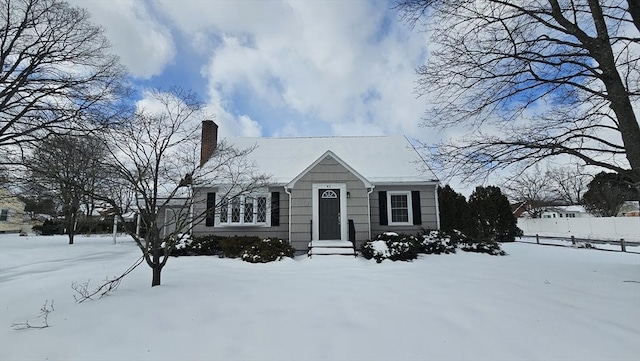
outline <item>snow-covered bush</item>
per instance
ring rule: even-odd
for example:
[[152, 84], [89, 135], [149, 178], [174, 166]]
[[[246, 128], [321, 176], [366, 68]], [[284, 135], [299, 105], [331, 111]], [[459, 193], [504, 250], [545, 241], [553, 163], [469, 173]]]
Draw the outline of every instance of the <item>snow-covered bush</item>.
[[373, 241], [364, 242], [361, 247], [361, 254], [367, 259], [375, 259], [377, 263], [381, 263], [385, 258], [393, 261], [409, 261], [417, 258], [420, 245], [418, 238], [412, 235], [402, 235], [392, 232], [387, 232], [378, 235]]
[[213, 255], [229, 258], [240, 258], [246, 261], [254, 263], [261, 263], [279, 260], [285, 257], [293, 257], [295, 252], [294, 248], [285, 241], [278, 239], [263, 239], [253, 236], [241, 236], [225, 237], [210, 235], [193, 238], [182, 236], [174, 243], [174, 247], [171, 255], [178, 256]]
[[175, 244], [171, 254], [174, 256], [183, 256], [206, 255], [216, 255], [220, 254], [220, 249], [217, 237], [210, 235], [206, 235], [208, 236], [190, 237], [181, 236]]
[[467, 252], [486, 253], [491, 255], [495, 255], [504, 256], [508, 254], [502, 249], [499, 243], [495, 241], [474, 241], [468, 240], [461, 243], [460, 249]]
[[430, 231], [425, 231], [421, 236], [420, 247], [421, 245], [420, 253], [431, 254], [445, 254], [456, 253], [457, 246], [456, 242], [452, 240], [450, 236], [445, 233], [441, 231], [435, 230]]
[[220, 249], [220, 256], [228, 258], [241, 258], [244, 253], [244, 251], [250, 249], [254, 244], [259, 243], [262, 239], [258, 237], [254, 236], [234, 236], [230, 237], [218, 237]]
[[467, 252], [486, 253], [492, 255], [506, 255], [506, 252], [501, 249], [500, 243], [491, 240], [483, 241], [477, 241], [470, 238], [458, 231], [454, 230], [452, 236], [442, 231], [432, 231], [424, 232], [421, 243], [422, 253], [430, 254], [455, 253], [457, 248]]
[[252, 263], [263, 263], [281, 260], [286, 257], [294, 257], [295, 250], [288, 242], [275, 238], [270, 239], [265, 239], [255, 242], [247, 249], [243, 250], [241, 257], [243, 260]]

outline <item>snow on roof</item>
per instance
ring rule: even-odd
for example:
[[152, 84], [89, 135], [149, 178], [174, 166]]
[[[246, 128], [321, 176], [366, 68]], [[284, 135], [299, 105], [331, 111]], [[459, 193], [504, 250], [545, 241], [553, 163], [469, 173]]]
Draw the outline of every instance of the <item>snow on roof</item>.
[[583, 205], [567, 205], [565, 206], [555, 206], [551, 208], [551, 211], [569, 212], [582, 213], [587, 213]]
[[241, 149], [258, 146], [249, 156], [247, 160], [255, 162], [260, 168], [261, 172], [271, 175], [271, 181], [278, 184], [285, 184], [291, 181], [328, 151], [332, 152], [356, 171], [373, 184], [390, 183], [418, 183], [437, 182], [437, 178], [405, 136], [398, 135], [392, 136], [359, 136], [327, 137], [279, 138], [253, 138], [237, 137], [224, 139], [227, 143]]

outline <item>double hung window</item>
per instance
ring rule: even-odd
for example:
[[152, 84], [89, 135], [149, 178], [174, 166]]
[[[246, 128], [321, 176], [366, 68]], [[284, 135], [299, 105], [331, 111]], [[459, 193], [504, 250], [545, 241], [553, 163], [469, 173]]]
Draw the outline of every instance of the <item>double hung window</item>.
[[404, 225], [413, 223], [412, 210], [412, 201], [411, 192], [405, 191], [400, 192], [387, 192], [387, 208], [389, 224], [392, 225]]

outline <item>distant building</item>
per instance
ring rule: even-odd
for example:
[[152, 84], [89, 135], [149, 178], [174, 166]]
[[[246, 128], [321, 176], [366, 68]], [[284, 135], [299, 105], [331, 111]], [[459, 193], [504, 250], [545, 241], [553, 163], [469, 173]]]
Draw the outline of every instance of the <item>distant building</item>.
[[0, 187], [0, 233], [18, 233], [23, 230], [24, 222], [24, 214], [25, 204], [14, 195], [4, 188]]
[[617, 215], [619, 217], [640, 217], [640, 202], [638, 201], [628, 201], [623, 204], [623, 205]]
[[567, 206], [555, 206], [547, 207], [542, 213], [541, 218], [583, 218], [592, 217], [586, 210], [582, 205], [569, 205]]

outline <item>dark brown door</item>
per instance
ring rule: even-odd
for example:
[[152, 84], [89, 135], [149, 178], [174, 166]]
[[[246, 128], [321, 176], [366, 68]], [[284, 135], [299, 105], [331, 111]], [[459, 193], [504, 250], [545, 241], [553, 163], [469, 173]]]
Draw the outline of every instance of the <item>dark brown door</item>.
[[319, 240], [341, 240], [340, 214], [340, 189], [319, 189]]

